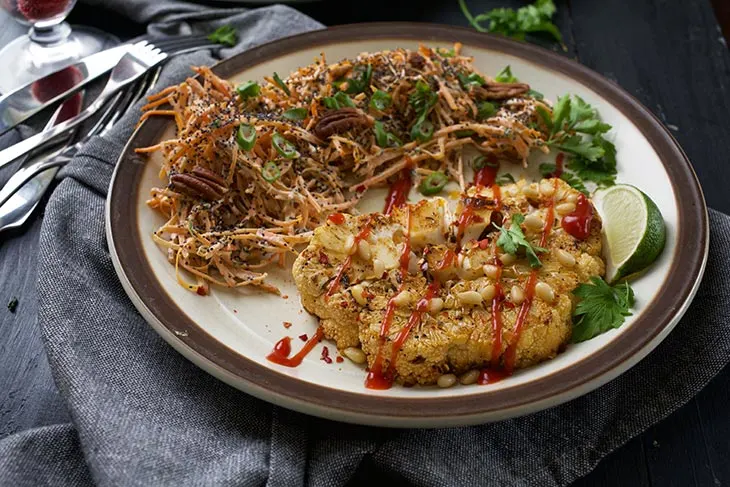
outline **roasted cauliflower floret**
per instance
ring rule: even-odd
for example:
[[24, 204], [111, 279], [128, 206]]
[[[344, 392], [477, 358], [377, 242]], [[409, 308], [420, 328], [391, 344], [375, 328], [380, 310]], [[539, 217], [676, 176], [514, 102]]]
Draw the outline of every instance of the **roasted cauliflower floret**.
[[[462, 373], [472, 369], [493, 366], [523, 368], [556, 356], [565, 346], [571, 337], [572, 290], [592, 276], [603, 275], [605, 266], [601, 256], [600, 218], [594, 213], [588, 238], [581, 241], [562, 229], [561, 220], [573, 207], [579, 193], [560, 179], [552, 179], [530, 184], [524, 181], [498, 188], [471, 187], [463, 196], [452, 217], [444, 199], [436, 198], [395, 210], [392, 215], [373, 214], [347, 217], [339, 224], [331, 222], [315, 230], [313, 239], [294, 264], [294, 275], [305, 309], [319, 317], [326, 337], [335, 340], [339, 349], [361, 346], [372, 370], [378, 361], [397, 383], [410, 384], [434, 384], [443, 373]], [[523, 251], [508, 253], [497, 244], [501, 232], [517, 214], [525, 216], [519, 228], [527, 241], [538, 250], [539, 264], [532, 268]], [[517, 318], [523, 308], [524, 321]]]

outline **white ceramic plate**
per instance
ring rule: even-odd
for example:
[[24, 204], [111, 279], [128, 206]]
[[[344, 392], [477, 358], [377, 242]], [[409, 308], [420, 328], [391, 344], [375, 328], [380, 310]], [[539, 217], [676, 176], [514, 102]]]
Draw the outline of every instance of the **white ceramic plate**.
[[[362, 52], [396, 48], [417, 48], [419, 42], [431, 46], [447, 46], [459, 40], [480, 71], [493, 75], [509, 63], [514, 74], [550, 99], [566, 93], [578, 94], [599, 110], [603, 119], [612, 125], [618, 154], [619, 182], [637, 185], [657, 203], [667, 223], [667, 242], [663, 254], [650, 271], [632, 283], [637, 296], [636, 311], [621, 328], [572, 346], [554, 359], [516, 373], [505, 380], [489, 386], [458, 386], [444, 390], [433, 387], [396, 387], [383, 391], [367, 390], [363, 384], [366, 371], [348, 361], [328, 365], [319, 359], [322, 346], [336, 352], [333, 343], [321, 342], [299, 368], [287, 368], [268, 362], [265, 357], [280, 337], [314, 333], [317, 320], [302, 309], [289, 269], [273, 272], [275, 281], [288, 299], [263, 293], [214, 289], [209, 297], [199, 298], [177, 285], [173, 268], [150, 237], [162, 220], [144, 205], [151, 187], [161, 185], [157, 175], [160, 162], [157, 155], [143, 160], [134, 154], [134, 148], [153, 144], [175, 129], [164, 120], [149, 120], [132, 137], [119, 162], [111, 183], [107, 211], [108, 240], [115, 267], [128, 294], [144, 317], [176, 349], [206, 371], [237, 388], [274, 403], [314, 415], [345, 421], [390, 426], [450, 426], [497, 420], [536, 411], [584, 394], [613, 378], [640, 360], [670, 332], [690, 303], [700, 281], [707, 255], [708, 229], [705, 204], [698, 182], [686, 157], [666, 129], [643, 106], [613, 83], [560, 55], [527, 44], [447, 26], [402, 23], [353, 25], [305, 34], [262, 46], [220, 63], [214, 71], [235, 81], [261, 79], [272, 72], [287, 73], [307, 64], [323, 51], [330, 62]], [[371, 193], [372, 209], [382, 207], [382, 194]], [[283, 322], [294, 323], [290, 329], [283, 328]]]

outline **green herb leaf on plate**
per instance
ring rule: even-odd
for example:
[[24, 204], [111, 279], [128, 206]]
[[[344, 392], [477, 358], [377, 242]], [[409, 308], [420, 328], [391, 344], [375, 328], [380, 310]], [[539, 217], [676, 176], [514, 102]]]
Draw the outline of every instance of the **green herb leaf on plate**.
[[237, 32], [232, 26], [228, 25], [223, 25], [208, 35], [207, 39], [213, 42], [230, 47], [232, 47], [236, 45], [238, 38]]
[[572, 342], [579, 342], [588, 340], [611, 329], [619, 328], [624, 322], [626, 317], [631, 316], [631, 309], [634, 304], [634, 292], [628, 283], [624, 282], [614, 286], [609, 286], [602, 278], [593, 276], [590, 284], [581, 284], [572, 293], [580, 298], [573, 315], [573, 329]]
[[542, 264], [537, 255], [537, 252], [543, 253], [548, 251], [548, 249], [532, 245], [526, 238], [520, 226], [523, 222], [525, 218], [523, 214], [513, 214], [511, 220], [510, 226], [507, 230], [504, 226], [493, 225], [500, 230], [500, 235], [497, 241], [497, 245], [505, 252], [515, 256], [520, 249], [524, 250], [529, 262], [530, 266], [534, 268], [542, 266]]

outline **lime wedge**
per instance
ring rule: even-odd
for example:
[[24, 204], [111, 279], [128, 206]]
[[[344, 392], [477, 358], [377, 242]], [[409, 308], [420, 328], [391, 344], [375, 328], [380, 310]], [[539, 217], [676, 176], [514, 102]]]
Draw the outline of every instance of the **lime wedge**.
[[643, 192], [631, 185], [616, 185], [595, 193], [594, 202], [603, 222], [604, 254], [607, 260], [606, 273], [606, 281], [611, 284], [643, 271], [656, 260], [664, 248], [666, 234], [664, 222], [660, 211], [654, 202]]

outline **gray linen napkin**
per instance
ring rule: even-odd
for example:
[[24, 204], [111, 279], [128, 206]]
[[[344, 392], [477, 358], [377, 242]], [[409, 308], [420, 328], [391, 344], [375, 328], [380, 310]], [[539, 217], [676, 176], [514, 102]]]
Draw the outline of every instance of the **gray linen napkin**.
[[[394, 430], [355, 426], [310, 417], [265, 403], [225, 385], [194, 366], [164, 343], [136, 312], [117, 279], [108, 254], [104, 231], [104, 200], [114, 164], [139, 114], [133, 109], [106, 139], [96, 138], [86, 146], [66, 169], [47, 207], [41, 235], [38, 268], [39, 321], [48, 358], [60, 392], [68, 406], [73, 423], [44, 427], [15, 434], [0, 441], [0, 485], [27, 485], [344, 485], [367, 455], [372, 465], [419, 485], [466, 485], [481, 484], [542, 486], [566, 484], [590, 471], [604, 456], [684, 404], [730, 361], [730, 268], [725, 250], [730, 246], [730, 217], [711, 210], [711, 247], [707, 272], [698, 294], [684, 319], [659, 347], [630, 371], [590, 394], [560, 406], [524, 417], [481, 426], [435, 430]], [[235, 51], [293, 33], [320, 28], [319, 24], [287, 7], [272, 7], [253, 11], [238, 11], [224, 22], [236, 24], [242, 37]], [[154, 18], [158, 23], [151, 27], [168, 33], [204, 30], [212, 23], [222, 23], [220, 10], [199, 11], [186, 4], [149, 5], [140, 1], [114, 3], [136, 19]], [[209, 54], [199, 53], [171, 61], [164, 71], [159, 86], [179, 82], [189, 74], [189, 66], [214, 62]]]

